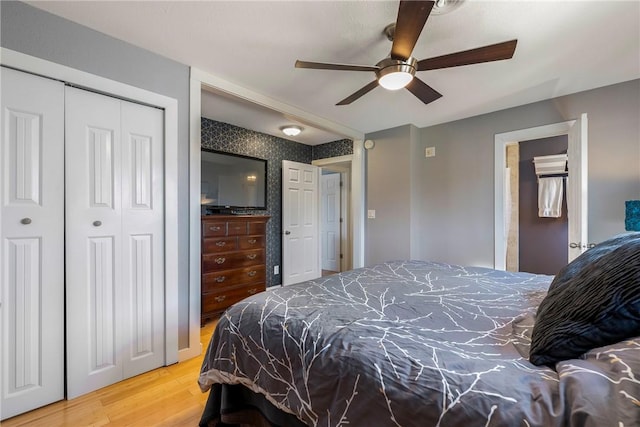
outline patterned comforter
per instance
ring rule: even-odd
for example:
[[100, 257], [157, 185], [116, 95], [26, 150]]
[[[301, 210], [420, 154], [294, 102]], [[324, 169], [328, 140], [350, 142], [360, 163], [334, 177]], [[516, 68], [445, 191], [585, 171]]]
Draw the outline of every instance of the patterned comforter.
[[527, 361], [530, 336], [536, 309], [553, 277], [416, 261], [398, 261], [355, 270], [258, 294], [235, 305], [223, 315], [210, 342], [198, 382], [204, 392], [215, 383], [242, 385], [263, 396], [276, 407], [295, 416], [309, 426], [627, 426], [640, 426], [640, 338], [589, 351], [580, 359], [561, 362], [554, 367], [536, 367]]

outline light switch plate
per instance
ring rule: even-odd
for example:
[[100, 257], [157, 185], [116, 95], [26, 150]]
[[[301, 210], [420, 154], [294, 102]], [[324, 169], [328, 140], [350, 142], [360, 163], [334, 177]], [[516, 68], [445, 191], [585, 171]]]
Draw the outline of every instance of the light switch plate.
[[369, 210], [368, 209], [367, 214], [368, 219], [375, 219], [376, 215], [376, 211], [374, 210]]

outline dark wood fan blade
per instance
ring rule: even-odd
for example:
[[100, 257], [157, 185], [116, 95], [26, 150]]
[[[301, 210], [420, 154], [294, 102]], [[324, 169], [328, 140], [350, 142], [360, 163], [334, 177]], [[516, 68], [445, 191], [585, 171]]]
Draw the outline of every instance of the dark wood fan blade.
[[441, 56], [418, 61], [418, 71], [432, 70], [480, 63], [508, 59], [512, 58], [517, 44], [517, 40], [513, 40], [504, 42]]
[[442, 95], [418, 78], [414, 77], [410, 83], [406, 87], [411, 93], [421, 100], [424, 104], [428, 104], [436, 100], [442, 96]]
[[379, 81], [375, 80], [370, 83], [336, 104], [338, 106], [343, 105], [347, 105], [353, 102], [359, 98], [372, 90], [378, 86], [378, 82]]
[[380, 68], [376, 66], [353, 65], [351, 64], [340, 64], [324, 63], [304, 61], [297, 60], [295, 64], [296, 68], [323, 69], [328, 70], [355, 71], [376, 71]]
[[435, 1], [416, 1], [404, 0], [400, 2], [391, 52], [391, 58], [405, 60], [410, 57], [417, 41], [434, 5]]

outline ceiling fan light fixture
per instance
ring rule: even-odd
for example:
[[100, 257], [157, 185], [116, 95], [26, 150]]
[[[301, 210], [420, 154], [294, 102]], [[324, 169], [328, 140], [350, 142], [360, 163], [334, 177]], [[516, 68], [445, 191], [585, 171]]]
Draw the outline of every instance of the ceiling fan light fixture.
[[280, 129], [285, 135], [290, 136], [296, 136], [302, 132], [303, 128], [299, 126], [295, 125], [288, 125], [280, 128]]
[[416, 61], [413, 57], [405, 61], [388, 58], [377, 64], [381, 68], [376, 72], [379, 85], [388, 90], [398, 90], [407, 86], [412, 80], [415, 74], [416, 69], [415, 67]]
[[407, 86], [413, 78], [413, 76], [411, 73], [402, 71], [396, 71], [380, 76], [378, 80], [379, 84], [384, 88], [388, 90], [398, 90], [403, 88]]

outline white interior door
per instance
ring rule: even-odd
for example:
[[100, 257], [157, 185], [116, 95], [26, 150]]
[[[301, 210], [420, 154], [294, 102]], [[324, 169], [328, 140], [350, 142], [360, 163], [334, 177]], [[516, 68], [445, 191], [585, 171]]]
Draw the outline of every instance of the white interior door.
[[569, 172], [567, 180], [567, 204], [569, 229], [568, 262], [572, 261], [582, 253], [588, 249], [588, 133], [588, 123], [587, 114], [583, 113], [580, 118], [576, 120], [569, 135], [568, 148], [568, 168]]
[[66, 88], [66, 136], [65, 157], [66, 161], [67, 347], [67, 397], [72, 398], [162, 365], [164, 361], [164, 297], [163, 252], [162, 111], [73, 88]]
[[284, 160], [282, 166], [282, 192], [283, 196], [282, 207], [283, 242], [283, 285], [287, 285], [317, 278], [321, 276], [320, 265], [319, 212], [320, 168], [316, 166]]
[[1, 107], [2, 112], [0, 182], [1, 195], [0, 220], [0, 245], [1, 275], [0, 303], [1, 383], [0, 419], [5, 419], [64, 398], [64, 226], [63, 209], [64, 191], [63, 158], [64, 136], [63, 120], [64, 108], [64, 85], [59, 82], [0, 67], [0, 78], [2, 84]]
[[322, 269], [330, 271], [340, 271], [340, 260], [341, 224], [340, 220], [341, 210], [340, 173], [321, 174], [321, 237], [322, 259]]
[[121, 105], [122, 119], [122, 200], [123, 272], [122, 281], [124, 286], [123, 317], [124, 328], [123, 363], [124, 379], [163, 366], [165, 360], [164, 345], [164, 282], [164, 205], [163, 154], [164, 150], [163, 133], [163, 114], [161, 110], [123, 101]]

